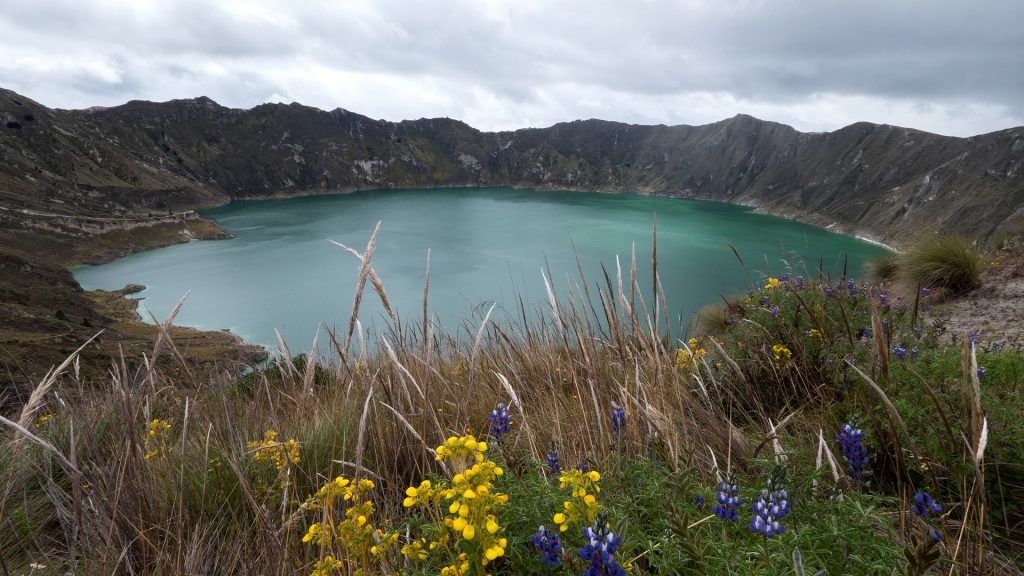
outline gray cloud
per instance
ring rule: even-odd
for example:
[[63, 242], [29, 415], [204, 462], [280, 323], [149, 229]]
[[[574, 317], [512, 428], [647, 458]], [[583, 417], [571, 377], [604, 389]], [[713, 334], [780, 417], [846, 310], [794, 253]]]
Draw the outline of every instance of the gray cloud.
[[447, 2], [376, 0], [269, 2], [174, 2], [38, 0], [30, 4], [0, 1], [0, 84], [55, 107], [115, 105], [133, 98], [157, 100], [207, 95], [228, 106], [249, 107], [266, 101], [293, 100], [324, 108], [343, 107], [378, 118], [398, 119], [445, 115], [462, 119], [482, 129], [509, 129], [588, 117], [634, 122], [700, 124], [743, 112], [813, 130], [833, 129], [857, 120], [905, 125], [947, 134], [968, 135], [1024, 124], [1024, 31], [1024, 3], [1014, 0], [800, 0], [616, 1], [458, 0]]

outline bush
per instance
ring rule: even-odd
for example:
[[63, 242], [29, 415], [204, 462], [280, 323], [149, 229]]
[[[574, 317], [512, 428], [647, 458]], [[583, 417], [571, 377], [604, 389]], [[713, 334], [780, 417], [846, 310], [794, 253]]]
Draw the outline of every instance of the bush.
[[954, 294], [962, 293], [978, 285], [982, 268], [982, 256], [977, 247], [960, 237], [933, 238], [920, 242], [899, 257], [898, 262], [901, 277], [911, 283], [930, 288], [943, 288]]
[[899, 269], [898, 265], [900, 256], [897, 252], [888, 252], [869, 261], [864, 264], [864, 270], [867, 277], [872, 281], [882, 283], [894, 280], [897, 276]]

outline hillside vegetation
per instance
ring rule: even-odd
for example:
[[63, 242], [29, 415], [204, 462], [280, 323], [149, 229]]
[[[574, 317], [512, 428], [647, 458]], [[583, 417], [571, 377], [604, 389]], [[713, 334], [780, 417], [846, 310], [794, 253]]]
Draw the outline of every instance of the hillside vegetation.
[[366, 257], [350, 325], [329, 336], [331, 359], [281, 357], [266, 368], [238, 378], [169, 374], [158, 368], [160, 357], [178, 358], [173, 339], [162, 333], [144, 365], [115, 365], [106, 379], [83, 381], [71, 360], [43, 381], [6, 427], [0, 466], [0, 556], [11, 573], [80, 573], [211, 574], [789, 574], [1019, 574], [1024, 521], [1024, 405], [1020, 397], [1024, 362], [1019, 343], [989, 340], [975, 333], [952, 335], [922, 319], [939, 292], [915, 288], [910, 294], [848, 278], [828, 278], [800, 266], [761, 279], [749, 292], [732, 299], [722, 321], [696, 338], [674, 332], [662, 314], [664, 294], [641, 294], [629, 270], [552, 291], [555, 303], [527, 325], [483, 316], [456, 334], [440, 334], [424, 321], [397, 318], [370, 353], [355, 330], [359, 299], [387, 294]]

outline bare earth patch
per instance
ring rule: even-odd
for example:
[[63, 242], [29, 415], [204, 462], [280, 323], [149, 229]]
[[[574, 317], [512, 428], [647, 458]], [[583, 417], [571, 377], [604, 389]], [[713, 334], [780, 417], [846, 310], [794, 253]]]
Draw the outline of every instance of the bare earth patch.
[[947, 336], [954, 340], [960, 340], [973, 331], [978, 331], [982, 343], [996, 342], [1011, 344], [1024, 342], [1024, 252], [1019, 249], [998, 251], [990, 260], [982, 276], [982, 285], [959, 298], [933, 308], [929, 316], [944, 323], [947, 327]]

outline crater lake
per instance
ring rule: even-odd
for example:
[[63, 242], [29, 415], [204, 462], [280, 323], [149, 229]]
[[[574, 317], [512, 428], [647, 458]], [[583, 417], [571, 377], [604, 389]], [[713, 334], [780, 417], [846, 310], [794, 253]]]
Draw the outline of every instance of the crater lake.
[[[884, 247], [787, 219], [760, 214], [738, 205], [633, 194], [547, 191], [504, 188], [445, 188], [363, 191], [349, 194], [260, 201], [240, 201], [200, 212], [235, 237], [229, 240], [198, 241], [138, 253], [104, 265], [75, 268], [74, 275], [84, 289], [117, 290], [132, 282], [147, 287], [132, 297], [141, 299], [139, 312], [147, 322], [150, 312], [161, 321], [185, 294], [190, 294], [174, 324], [205, 329], [228, 329], [247, 341], [276, 351], [278, 329], [294, 353], [307, 350], [319, 326], [342, 331], [347, 328], [360, 262], [329, 239], [363, 252], [378, 221], [382, 223], [372, 263], [404, 325], [422, 320], [424, 283], [429, 252], [429, 310], [436, 329], [455, 334], [463, 324], [474, 332], [487, 309], [495, 303], [492, 319], [522, 321], [521, 301], [529, 319], [550, 310], [542, 269], [560, 299], [583, 288], [577, 259], [599, 310], [595, 286], [606, 286], [602, 264], [615, 285], [617, 256], [628, 288], [631, 254], [636, 253], [639, 294], [651, 306], [652, 225], [656, 215], [658, 270], [675, 336], [700, 307], [764, 282], [765, 275], [841, 276], [845, 262], [851, 276], [860, 277], [864, 262], [887, 251]], [[360, 317], [364, 331], [383, 334], [386, 323], [383, 307], [369, 285], [363, 295]]]

